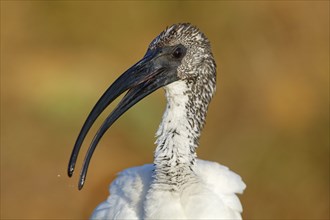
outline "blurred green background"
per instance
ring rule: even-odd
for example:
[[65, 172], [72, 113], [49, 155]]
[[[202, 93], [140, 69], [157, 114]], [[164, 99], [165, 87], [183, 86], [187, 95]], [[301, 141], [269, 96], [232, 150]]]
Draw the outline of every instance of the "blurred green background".
[[[221, 163], [241, 175], [248, 187], [241, 197], [244, 209], [243, 217], [249, 219], [329, 219], [329, 1], [180, 1], [159, 2], [113, 1], [1, 1], [1, 219], [73, 219], [89, 217], [94, 207], [107, 198], [109, 184], [118, 172], [125, 168], [152, 162], [154, 146], [154, 134], [160, 121], [165, 105], [164, 91], [160, 90], [148, 97], [124, 115], [104, 137], [94, 155], [85, 187], [81, 192], [77, 190], [77, 180], [82, 160], [80, 156], [74, 178], [69, 179], [66, 174], [68, 160], [76, 137], [89, 111], [106, 88], [123, 72], [143, 56], [149, 43], [167, 26], [179, 22], [190, 22], [198, 26], [210, 39], [218, 67], [218, 90], [210, 107], [198, 154], [200, 158]], [[93, 128], [83, 148], [82, 156], [94, 133], [107, 114], [104, 114]]]

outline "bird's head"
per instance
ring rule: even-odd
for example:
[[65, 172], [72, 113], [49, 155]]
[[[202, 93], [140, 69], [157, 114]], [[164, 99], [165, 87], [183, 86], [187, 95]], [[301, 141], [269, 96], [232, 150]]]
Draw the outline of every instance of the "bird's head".
[[[196, 27], [188, 23], [181, 24], [176, 24], [167, 28], [149, 44], [148, 51], [157, 51], [159, 55], [164, 57], [169, 65], [176, 69], [176, 75], [181, 80], [187, 80], [191, 79], [196, 80], [200, 77], [215, 78], [215, 67], [216, 67], [211, 50], [210, 43], [206, 36]], [[212, 68], [212, 71], [203, 72], [204, 68]], [[210, 74], [210, 76], [203, 76], [206, 74]]]
[[192, 25], [187, 23], [173, 25], [167, 28], [151, 42], [145, 55], [142, 59], [122, 74], [105, 92], [98, 101], [88, 116], [84, 124], [76, 141], [70, 160], [67, 174], [71, 177], [73, 173], [78, 154], [84, 139], [93, 124], [98, 117], [108, 105], [124, 92], [128, 91], [124, 97], [103, 123], [95, 135], [86, 155], [80, 177], [79, 186], [80, 190], [83, 186], [85, 180], [89, 163], [95, 149], [102, 136], [117, 119], [130, 108], [142, 99], [156, 90], [161, 87], [167, 88], [173, 83], [177, 81], [184, 82], [187, 87], [197, 94], [200, 91], [208, 104], [215, 90], [216, 68], [209, 41], [199, 29]]

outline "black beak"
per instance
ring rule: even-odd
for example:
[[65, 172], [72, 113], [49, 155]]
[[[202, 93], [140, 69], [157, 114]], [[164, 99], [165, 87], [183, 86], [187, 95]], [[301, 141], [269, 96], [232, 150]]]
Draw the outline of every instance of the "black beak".
[[91, 143], [84, 160], [79, 182], [78, 186], [79, 190], [83, 187], [85, 180], [90, 160], [97, 145], [104, 134], [117, 119], [130, 108], [144, 98], [159, 88], [178, 80], [177, 71], [176, 71], [178, 64], [173, 66], [173, 62], [167, 62], [169, 57], [165, 55], [159, 50], [155, 49], [153, 50], [149, 50], [142, 60], [141, 60], [125, 72], [108, 88], [98, 101], [88, 116], [82, 128], [76, 141], [69, 161], [68, 172], [69, 178], [73, 174], [78, 155], [82, 144], [88, 132], [95, 121], [108, 105], [112, 103], [117, 97], [127, 90], [129, 90], [118, 105], [106, 119], [98, 130]]

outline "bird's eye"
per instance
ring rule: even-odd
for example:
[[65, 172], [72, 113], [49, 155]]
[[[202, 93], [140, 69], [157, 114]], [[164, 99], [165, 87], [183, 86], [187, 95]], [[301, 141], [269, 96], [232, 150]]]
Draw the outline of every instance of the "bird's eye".
[[182, 48], [183, 47], [177, 47], [172, 54], [173, 57], [177, 59], [182, 58], [183, 54], [184, 56], [184, 52]]

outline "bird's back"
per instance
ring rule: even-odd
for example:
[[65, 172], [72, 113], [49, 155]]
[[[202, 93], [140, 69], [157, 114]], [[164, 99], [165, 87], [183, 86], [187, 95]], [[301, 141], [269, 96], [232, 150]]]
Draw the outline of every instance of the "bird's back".
[[110, 187], [110, 195], [106, 201], [102, 203], [97, 207], [92, 215], [91, 219], [144, 219], [148, 218], [153, 219], [157, 218], [170, 219], [194, 219], [241, 219], [242, 206], [236, 194], [244, 191], [245, 185], [239, 176], [226, 167], [214, 162], [201, 160], [197, 160], [196, 167], [196, 174], [199, 178], [199, 182], [189, 185], [182, 192], [160, 191], [150, 189], [154, 167], [153, 163], [137, 167], [127, 169], [120, 173]]

